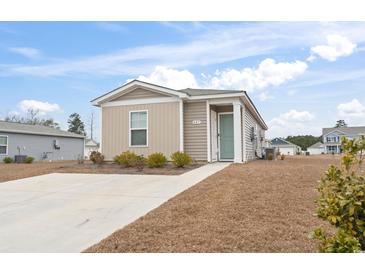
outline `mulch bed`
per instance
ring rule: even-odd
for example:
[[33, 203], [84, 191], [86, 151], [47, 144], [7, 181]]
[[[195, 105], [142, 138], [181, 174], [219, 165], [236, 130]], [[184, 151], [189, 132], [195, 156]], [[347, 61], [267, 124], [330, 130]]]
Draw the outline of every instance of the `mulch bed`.
[[234, 164], [178, 195], [156, 209], [122, 229], [117, 231], [99, 243], [89, 248], [84, 252], [315, 252], [317, 243], [309, 238], [311, 231], [319, 226], [331, 229], [329, 225], [314, 215], [316, 207], [314, 202], [317, 196], [316, 188], [319, 180], [329, 164], [339, 164], [339, 158], [325, 155], [309, 157], [302, 156], [288, 157], [283, 161], [255, 161], [244, 165]]
[[150, 168], [146, 167], [141, 171], [134, 168], [128, 168], [122, 167], [114, 163], [107, 162], [99, 166], [95, 165], [88, 161], [85, 161], [84, 164], [78, 164], [77, 161], [58, 161], [54, 162], [37, 162], [30, 164], [0, 164], [0, 183], [8, 181], [52, 173], [78, 173], [101, 174], [143, 174], [166, 175], [179, 175], [199, 167], [204, 164], [197, 163], [183, 168], [176, 168], [170, 163], [166, 164], [166, 166], [162, 168]]
[[96, 165], [89, 162], [85, 162], [87, 163], [72, 165], [73, 166], [68, 165], [63, 167], [58, 168], [55, 172], [64, 173], [75, 173], [108, 174], [139, 174], [162, 175], [179, 175], [199, 167], [203, 165], [198, 163], [184, 167], [185, 168], [178, 168], [174, 167], [171, 163], [167, 163], [164, 167], [160, 168], [154, 168], [144, 167], [143, 170], [138, 170], [137, 168], [129, 167], [123, 167], [115, 163], [107, 162], [101, 165]]

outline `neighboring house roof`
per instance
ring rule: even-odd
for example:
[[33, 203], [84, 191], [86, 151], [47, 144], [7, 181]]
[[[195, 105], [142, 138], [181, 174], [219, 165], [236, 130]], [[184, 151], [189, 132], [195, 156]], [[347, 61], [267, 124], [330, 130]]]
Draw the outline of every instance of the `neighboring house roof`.
[[0, 121], [0, 132], [18, 133], [27, 134], [41, 135], [52, 136], [68, 137], [75, 138], [85, 138], [84, 136], [70, 132], [58, 129], [40, 125], [22, 124], [24, 123], [12, 122]]
[[99, 144], [95, 141], [92, 139], [85, 139], [85, 146], [90, 147], [99, 147]]
[[145, 82], [138, 80], [133, 80], [107, 93], [92, 100], [91, 103], [96, 106], [99, 106], [104, 103], [121, 93], [126, 93], [136, 87], [140, 87], [150, 89], [154, 91], [173, 96], [187, 100], [192, 99], [207, 99], [214, 98], [237, 97], [244, 97], [247, 104], [251, 107], [253, 112], [257, 115], [257, 117], [264, 129], [268, 128], [262, 117], [248, 95], [246, 91], [240, 90], [229, 90], [207, 89], [194, 89], [190, 88], [178, 90], [173, 89]]
[[320, 142], [318, 142], [309, 147], [307, 148], [315, 148], [313, 149], [318, 148], [324, 148], [324, 144]]
[[323, 128], [322, 131], [323, 136], [329, 134], [329, 133], [337, 131], [342, 133], [345, 135], [350, 135], [365, 134], [365, 126], [361, 126], [357, 127], [349, 127], [331, 128]]
[[270, 143], [271, 143], [272, 146], [281, 146], [279, 145], [286, 146], [298, 146], [294, 144], [281, 138], [275, 138], [273, 139], [272, 139]]

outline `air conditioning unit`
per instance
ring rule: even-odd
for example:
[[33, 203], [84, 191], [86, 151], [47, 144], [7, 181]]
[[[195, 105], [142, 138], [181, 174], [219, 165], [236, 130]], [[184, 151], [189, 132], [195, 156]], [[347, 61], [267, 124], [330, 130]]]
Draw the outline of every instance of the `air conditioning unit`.
[[59, 141], [58, 140], [54, 140], [54, 148], [57, 150], [61, 149], [60, 148]]

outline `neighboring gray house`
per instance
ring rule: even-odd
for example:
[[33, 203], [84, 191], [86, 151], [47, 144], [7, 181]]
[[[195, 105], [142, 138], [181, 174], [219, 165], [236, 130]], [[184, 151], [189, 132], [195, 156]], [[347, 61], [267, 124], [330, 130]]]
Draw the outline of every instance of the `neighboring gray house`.
[[273, 147], [277, 149], [281, 155], [296, 155], [301, 153], [301, 147], [298, 146], [292, 143], [281, 138], [275, 138], [270, 141], [270, 147]]
[[21, 124], [22, 123], [0, 121], [0, 162], [5, 157], [13, 157], [20, 154], [34, 157], [37, 160], [76, 160], [81, 157], [84, 158], [84, 136], [61, 130], [49, 127], [37, 125]]
[[329, 154], [333, 154], [331, 153], [337, 154], [342, 152], [341, 145], [341, 138], [344, 137], [351, 139], [359, 138], [361, 136], [365, 136], [365, 126], [361, 126], [357, 127], [351, 127], [329, 128], [322, 128], [323, 143], [325, 147], [325, 153]]
[[146, 156], [152, 153], [161, 152], [168, 157], [175, 151], [184, 151], [197, 161], [213, 162], [218, 161], [232, 161], [240, 163], [255, 159], [262, 156], [262, 145], [265, 139], [266, 124], [246, 92], [241, 90], [186, 89], [180, 90], [172, 89], [136, 80], [134, 80], [122, 86], [93, 100], [92, 104], [101, 108], [101, 131], [100, 145], [101, 151], [105, 156], [106, 160], [112, 160], [115, 155], [127, 150]]

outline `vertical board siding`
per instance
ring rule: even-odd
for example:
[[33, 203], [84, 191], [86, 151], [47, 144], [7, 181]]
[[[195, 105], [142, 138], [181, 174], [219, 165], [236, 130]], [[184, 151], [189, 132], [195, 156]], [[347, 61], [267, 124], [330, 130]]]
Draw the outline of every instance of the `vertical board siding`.
[[127, 100], [137, 99], [156, 98], [161, 97], [165, 97], [167, 96], [156, 92], [153, 92], [145, 89], [139, 88], [137, 88], [137, 89], [122, 95], [112, 100], [112, 101]]
[[[260, 139], [260, 137], [264, 137], [264, 131], [260, 125], [259, 125], [250, 112], [246, 107], [244, 113], [245, 116], [243, 120], [245, 120], [245, 128], [244, 126], [245, 131], [244, 133], [246, 145], [246, 160], [249, 161], [256, 159], [256, 157], [261, 157], [262, 155], [262, 143]], [[256, 134], [257, 138], [255, 140], [251, 141], [251, 128], [257, 126], [257, 129]]]
[[[184, 151], [190, 155], [194, 159], [200, 161], [207, 161], [207, 120], [206, 105], [206, 101], [201, 102], [185, 102], [184, 105]], [[199, 120], [202, 122], [199, 124], [193, 124], [193, 120]]]
[[[179, 150], [179, 102], [170, 102], [168, 103], [145, 104], [137, 105], [131, 105], [107, 107], [102, 107], [102, 141], [102, 151], [107, 160], [112, 160], [114, 156], [124, 151], [129, 150], [145, 156], [155, 152], [162, 152], [168, 157], [174, 152]], [[129, 111], [148, 110], [148, 147], [129, 147]]]

